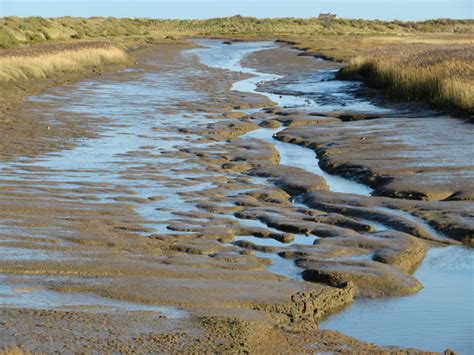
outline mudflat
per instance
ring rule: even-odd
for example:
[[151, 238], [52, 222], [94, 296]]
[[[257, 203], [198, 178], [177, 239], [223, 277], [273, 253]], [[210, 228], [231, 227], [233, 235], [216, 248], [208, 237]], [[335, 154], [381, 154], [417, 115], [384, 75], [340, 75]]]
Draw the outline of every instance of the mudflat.
[[[469, 153], [471, 126], [446, 116], [411, 116], [407, 110], [385, 109], [356, 95], [357, 86], [338, 86], [322, 99], [315, 89], [318, 83], [333, 84], [330, 77], [341, 65], [305, 56], [287, 46], [270, 43], [222, 43], [218, 41], [199, 41], [186, 44], [164, 44], [138, 51], [134, 66], [89, 80], [53, 88], [10, 109], [8, 126], [15, 130], [15, 140], [0, 146], [2, 165], [0, 185], [1, 346], [18, 346], [28, 351], [212, 352], [423, 352], [399, 347], [386, 347], [353, 339], [336, 331], [320, 330], [317, 323], [358, 299], [411, 295], [424, 287], [412, 274], [431, 248], [473, 243], [474, 227], [472, 174], [474, 163]], [[348, 193], [333, 191], [334, 180], [309, 167], [318, 164], [324, 171], [342, 176]], [[297, 148], [315, 151], [314, 160], [301, 161]], [[457, 139], [440, 143], [434, 138], [448, 129]], [[311, 95], [300, 85], [302, 78], [312, 78]], [[263, 73], [274, 75], [265, 81]]]

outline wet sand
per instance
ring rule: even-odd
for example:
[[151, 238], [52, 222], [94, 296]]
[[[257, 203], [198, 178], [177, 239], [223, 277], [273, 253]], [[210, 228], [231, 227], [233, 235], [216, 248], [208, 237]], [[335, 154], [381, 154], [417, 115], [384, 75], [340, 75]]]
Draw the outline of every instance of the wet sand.
[[[323, 176], [305, 163], [291, 163], [302, 155], [272, 141], [261, 127], [290, 125], [275, 137], [313, 148], [296, 135], [331, 126], [353, 127], [339, 117], [311, 113], [312, 101], [303, 108], [276, 106], [275, 99], [304, 101], [309, 99], [274, 92], [275, 97], [241, 91], [255, 74], [251, 67], [280, 76], [288, 84], [293, 76], [331, 68], [332, 64], [301, 56], [287, 48], [277, 49], [274, 44], [235, 44], [227, 47], [213, 41], [200, 43], [216, 50], [194, 49], [187, 45], [164, 45], [141, 52], [135, 67], [93, 80], [58, 88], [30, 99], [14, 113], [19, 117], [43, 117], [46, 128], [37, 132], [41, 140], [19, 142], [20, 147], [45, 142], [45, 150], [58, 152], [30, 158], [15, 151], [15, 160], [2, 163], [0, 194], [1, 265], [1, 346], [18, 345], [33, 351], [163, 351], [168, 352], [235, 351], [239, 352], [396, 351], [352, 339], [337, 332], [317, 329], [319, 321], [359, 298], [408, 295], [418, 292], [423, 286], [412, 274], [431, 247], [470, 241], [473, 228], [469, 185], [462, 191], [454, 178], [447, 191], [463, 193], [463, 198], [409, 200], [413, 195], [389, 193], [375, 185], [342, 193], [352, 183], [346, 179], [338, 191], [331, 176]], [[349, 169], [326, 170], [367, 183]], [[238, 64], [242, 52], [257, 53], [246, 58], [247, 71]], [[56, 139], [55, 129], [68, 129], [65, 139]], [[355, 108], [373, 106], [353, 97]], [[433, 161], [449, 176], [442, 157]], [[315, 148], [322, 169], [327, 169], [319, 150]], [[63, 342], [45, 342], [53, 333]], [[322, 105], [329, 111], [331, 100]], [[335, 160], [338, 154], [324, 153]], [[271, 87], [260, 83], [261, 91]], [[424, 159], [420, 153], [410, 159]], [[272, 50], [259, 52], [265, 45]]]

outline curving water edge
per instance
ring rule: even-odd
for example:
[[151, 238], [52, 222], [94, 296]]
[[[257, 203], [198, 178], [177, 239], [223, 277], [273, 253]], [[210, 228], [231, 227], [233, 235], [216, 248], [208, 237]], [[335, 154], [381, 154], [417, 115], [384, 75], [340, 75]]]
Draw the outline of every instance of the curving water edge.
[[[334, 329], [355, 337], [382, 345], [395, 345], [422, 349], [430, 351], [442, 351], [449, 347], [464, 355], [474, 353], [472, 337], [474, 330], [472, 301], [473, 287], [474, 256], [471, 249], [460, 246], [431, 249], [414, 276], [426, 287], [414, 296], [386, 298], [373, 300], [358, 300], [346, 310], [332, 317], [321, 324], [321, 329]], [[243, 58], [253, 52], [277, 47], [272, 42], [236, 43], [230, 46], [223, 45], [220, 41], [205, 40], [197, 42], [206, 49], [196, 51], [202, 62], [208, 66], [252, 74], [251, 78], [233, 84], [233, 90], [264, 95], [282, 107], [297, 107], [302, 110], [313, 109], [320, 111], [335, 109], [321, 105], [316, 101], [289, 95], [277, 95], [256, 90], [258, 83], [276, 80], [282, 77], [273, 74], [263, 73], [240, 65]], [[317, 158], [312, 150], [273, 139], [273, 135], [281, 129], [259, 129], [245, 135], [248, 137], [261, 139], [274, 144], [280, 155], [280, 164], [295, 166], [324, 177], [333, 192], [357, 194], [369, 197], [372, 191], [369, 187], [338, 176], [328, 174], [319, 168]], [[360, 107], [364, 113], [371, 109], [377, 112], [391, 111], [368, 104], [358, 104], [352, 106], [345, 103], [342, 109], [346, 111], [357, 111]], [[277, 261], [275, 268], [277, 272], [286, 267], [295, 268]], [[407, 218], [416, 218], [405, 212], [393, 210], [394, 214], [402, 214]], [[387, 229], [384, 225], [376, 225], [377, 229]], [[300, 90], [305, 83], [298, 83]], [[294, 276], [294, 270], [287, 276]]]
[[[184, 100], [198, 93], [169, 80], [165, 73], [157, 74], [129, 70], [119, 83], [103, 80], [80, 83], [74, 91], [42, 95], [35, 100], [67, 102], [61, 113], [74, 112], [84, 113], [93, 117], [107, 116], [114, 122], [100, 138], [88, 140], [71, 150], [34, 159], [27, 159], [2, 166], [2, 178], [30, 181], [36, 189], [48, 188], [47, 182], [54, 183], [71, 196], [88, 195], [80, 190], [84, 183], [97, 182], [119, 187], [124, 185], [132, 189], [136, 196], [144, 199], [155, 196], [167, 196], [162, 200], [152, 200], [148, 203], [135, 205], [136, 211], [150, 222], [145, 225], [158, 232], [173, 234], [167, 227], [168, 219], [177, 218], [164, 208], [196, 210], [195, 206], [180, 195], [185, 192], [209, 188], [213, 185], [204, 179], [188, 184], [168, 186], [155, 181], [150, 185], [139, 169], [142, 164], [159, 164], [170, 169], [168, 178], [187, 179], [194, 176], [180, 170], [193, 166], [168, 154], [158, 154], [131, 159], [129, 153], [140, 149], [157, 153], [187, 147], [190, 135], [178, 134], [178, 128], [191, 127], [209, 122], [204, 114], [196, 113], [185, 121], [181, 115], [154, 115], [154, 106], [176, 98]], [[329, 325], [348, 334], [383, 344], [394, 344], [441, 350], [449, 346], [463, 353], [469, 353], [469, 336], [472, 332], [466, 307], [473, 292], [465, 285], [472, 285], [472, 259], [466, 259], [464, 253], [470, 251], [462, 247], [432, 249], [416, 276], [426, 285], [425, 290], [414, 296], [389, 299], [358, 301], [346, 311], [359, 313], [340, 313], [321, 326]], [[2, 278], [0, 304], [12, 307], [99, 311], [150, 311], [163, 313], [169, 318], [186, 316], [181, 310], [170, 307], [149, 306], [99, 297], [91, 294], [69, 294], [49, 291], [48, 283], [56, 280], [42, 280], [43, 285], [34, 277]], [[234, 84], [234, 90], [254, 90], [256, 84], [265, 77], [269, 80], [278, 79], [277, 75], [259, 73], [238, 63], [244, 55], [263, 49], [275, 47], [274, 43], [247, 43], [222, 46], [219, 41], [210, 41], [211, 49], [198, 49], [199, 53], [211, 56], [222, 68], [245, 72], [256, 76]], [[302, 147], [273, 140], [271, 130], [262, 129], [250, 133], [273, 143], [279, 149], [282, 163], [303, 168], [317, 174], [319, 169], [314, 152]], [[1, 246], [1, 258], [19, 260], [39, 260], [64, 257], [59, 251], [29, 250]], [[258, 252], [258, 256], [272, 258], [273, 264], [268, 267], [268, 271], [300, 280], [300, 271], [292, 261], [271, 254]], [[286, 95], [276, 95], [268, 94], [270, 98], [281, 105], [308, 109], [331, 110], [334, 106], [324, 105], [321, 109], [320, 102]], [[112, 203], [124, 193], [112, 190], [101, 191], [99, 200]], [[344, 178], [339, 188], [329, 180], [338, 178], [327, 178], [332, 191], [349, 192], [351, 181]], [[351, 96], [345, 94], [344, 98], [352, 109], [372, 110], [375, 106], [359, 101], [351, 106]], [[297, 235], [294, 243], [313, 244], [315, 236]], [[320, 90], [323, 96], [328, 85], [321, 88], [312, 82], [310, 90]], [[240, 224], [260, 226], [258, 221], [238, 220]], [[279, 244], [272, 239], [260, 239], [258, 244]], [[354, 320], [371, 313], [354, 329]], [[141, 178], [127, 181], [123, 175], [127, 171], [132, 176]], [[430, 286], [442, 287], [448, 285], [441, 294]], [[298, 86], [299, 90], [307, 86], [303, 79]], [[433, 306], [439, 317], [433, 322]], [[414, 313], [422, 314], [422, 319], [414, 319]], [[82, 167], [78, 170], [75, 161], [82, 161]], [[423, 297], [418, 303], [410, 304], [417, 297]], [[0, 226], [0, 230], [11, 228], [6, 224]], [[399, 330], [388, 327], [397, 323]], [[353, 185], [355, 193], [364, 194]], [[460, 266], [460, 258], [468, 261]], [[425, 311], [418, 311], [421, 306], [426, 306]], [[426, 339], [426, 344], [420, 342], [420, 338]], [[394, 313], [386, 312], [391, 306]], [[461, 279], [452, 276], [462, 274]], [[437, 302], [432, 296], [440, 296]], [[380, 224], [379, 230], [387, 227]], [[422, 272], [427, 265], [426, 275]], [[334, 87], [344, 89], [340, 84]], [[158, 125], [162, 130], [154, 130]], [[447, 330], [439, 325], [447, 325]], [[202, 144], [196, 140], [193, 144]], [[351, 332], [360, 331], [360, 335]]]

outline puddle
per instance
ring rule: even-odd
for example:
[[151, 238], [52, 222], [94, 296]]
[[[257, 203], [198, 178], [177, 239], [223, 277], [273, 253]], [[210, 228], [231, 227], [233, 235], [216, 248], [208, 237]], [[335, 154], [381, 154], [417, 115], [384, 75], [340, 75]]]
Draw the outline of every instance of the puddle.
[[473, 321], [474, 307], [472, 295], [474, 291], [474, 256], [471, 250], [465, 247], [453, 246], [454, 247], [438, 248], [430, 250], [426, 258], [414, 275], [425, 287], [414, 296], [377, 299], [358, 300], [346, 310], [330, 318], [321, 324], [321, 329], [334, 329], [359, 339], [383, 345], [394, 345], [417, 348], [425, 350], [442, 352], [447, 348], [453, 349], [460, 354], [474, 354], [474, 345], [472, 339], [474, 332], [474, 325]]
[[316, 238], [315, 236], [307, 236], [299, 234], [295, 236], [295, 240], [291, 242], [287, 243], [283, 243], [279, 241], [272, 238], [261, 238], [250, 236], [239, 236], [234, 238], [234, 241], [248, 241], [260, 246], [266, 246], [281, 247], [283, 248], [287, 246], [296, 245], [294, 244], [301, 245], [313, 245]]
[[315, 153], [310, 149], [294, 144], [284, 142], [274, 139], [273, 135], [286, 128], [271, 129], [263, 128], [247, 133], [244, 137], [260, 139], [272, 143], [278, 151], [280, 155], [280, 164], [299, 168], [323, 177], [326, 181], [331, 191], [341, 193], [357, 194], [359, 195], [370, 196], [373, 191], [370, 187], [339, 176], [328, 174], [319, 167], [319, 161]]
[[401, 217], [415, 223], [417, 225], [423, 227], [424, 231], [431, 235], [433, 239], [441, 242], [452, 241], [452, 240], [443, 235], [422, 219], [415, 216], [405, 211], [390, 208], [382, 207], [376, 207], [374, 209]]
[[7, 246], [0, 244], [0, 255], [2, 260], [21, 261], [41, 261], [62, 260], [66, 260], [69, 258], [62, 253], [59, 252], [35, 249], [19, 248], [15, 247]]
[[186, 316], [186, 312], [176, 308], [148, 305], [105, 298], [93, 294], [56, 292], [48, 290], [40, 286], [34, 286], [29, 283], [9, 283], [6, 277], [0, 277], [1, 282], [0, 287], [0, 307], [27, 308], [49, 310], [66, 310], [95, 312], [126, 311], [145, 311], [161, 313], [168, 318], [182, 318]]
[[302, 280], [302, 271], [304, 270], [295, 265], [294, 260], [290, 259], [286, 259], [281, 257], [277, 254], [266, 253], [262, 252], [256, 252], [256, 256], [269, 259], [272, 261], [272, 265], [267, 266], [267, 270], [272, 273], [284, 276], [290, 279], [295, 280]]
[[[53, 183], [55, 188], [69, 195], [76, 196], [93, 195], [97, 200], [87, 200], [92, 203], [114, 202], [116, 198], [124, 197], [124, 193], [114, 192], [116, 188], [124, 187], [133, 193], [130, 197], [145, 200], [154, 196], [165, 196], [160, 200], [150, 200], [146, 203], [134, 203], [131, 198], [127, 203], [136, 205], [138, 214], [151, 221], [169, 219], [172, 213], [165, 213], [162, 209], [189, 210], [196, 210], [195, 206], [182, 200], [179, 193], [193, 190], [200, 190], [211, 187], [212, 183], [193, 181], [190, 186], [183, 186], [179, 182], [198, 176], [185, 170], [196, 168], [196, 165], [187, 163], [185, 158], [175, 158], [163, 153], [178, 153], [179, 149], [188, 147], [191, 141], [200, 136], [179, 134], [179, 129], [209, 123], [205, 113], [192, 113], [192, 119], [183, 119], [182, 115], [160, 114], [157, 109], [179, 100], [198, 100], [203, 96], [185, 85], [185, 72], [152, 74], [144, 72], [124, 70], [117, 81], [106, 79], [99, 82], [84, 82], [77, 85], [73, 91], [61, 91], [32, 98], [31, 101], [52, 102], [63, 105], [52, 112], [57, 114], [66, 112], [85, 114], [90, 118], [108, 119], [105, 128], [98, 138], [84, 140], [74, 149], [48, 155], [34, 159], [25, 159], [12, 163], [2, 164], [1, 168], [17, 181], [29, 181], [29, 187], [38, 189]], [[78, 182], [94, 184], [92, 193], [83, 193]], [[155, 227], [158, 232], [165, 232], [166, 225], [151, 222], [147, 227]], [[143, 152], [142, 147], [147, 147], [151, 155], [141, 154], [135, 157], [134, 152]], [[148, 168], [159, 165], [163, 167], [160, 172], [152, 169], [147, 173]], [[195, 147], [205, 146], [210, 143], [201, 144], [194, 141], [191, 143]], [[203, 174], [212, 176], [212, 173], [203, 170]], [[175, 169], [166, 169], [170, 164]], [[108, 188], [94, 188], [102, 185]]]
[[[317, 109], [318, 112], [329, 112], [340, 111], [363, 112], [379, 113], [381, 114], [393, 112], [393, 110], [376, 105], [364, 97], [358, 97], [357, 92], [363, 84], [356, 81], [345, 81], [337, 80], [336, 76], [338, 69], [333, 70], [325, 69], [323, 70], [316, 70], [303, 76], [294, 76], [277, 80], [272, 87], [272, 97], [276, 99], [280, 106], [285, 107], [298, 107], [299, 110], [306, 110]], [[259, 92], [268, 95], [265, 91], [259, 90]]]

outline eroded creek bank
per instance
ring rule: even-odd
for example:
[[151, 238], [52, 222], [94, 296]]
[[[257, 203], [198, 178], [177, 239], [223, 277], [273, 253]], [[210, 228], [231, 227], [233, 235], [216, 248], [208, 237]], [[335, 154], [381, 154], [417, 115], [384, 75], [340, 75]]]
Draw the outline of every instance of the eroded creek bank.
[[[98, 134], [98, 138], [75, 141], [76, 148], [36, 158], [24, 158], [2, 165], [0, 220], [1, 225], [2, 317], [2, 344], [20, 343], [34, 350], [128, 350], [179, 349], [193, 351], [213, 349], [217, 351], [271, 349], [300, 351], [381, 350], [374, 345], [363, 343], [334, 332], [317, 330], [313, 323], [351, 302], [353, 298], [411, 295], [423, 287], [412, 274], [431, 246], [442, 246], [472, 239], [473, 218], [468, 184], [463, 190], [457, 184], [434, 195], [451, 201], [424, 201], [391, 198], [409, 196], [384, 193], [370, 178], [374, 168], [362, 177], [363, 159], [357, 160], [357, 170], [337, 163], [342, 155], [350, 161], [371, 135], [365, 131], [348, 152], [330, 145], [322, 154], [317, 142], [306, 141], [327, 136], [319, 133], [303, 135], [312, 130], [338, 127], [350, 138], [352, 129], [370, 121], [345, 122], [349, 119], [369, 118], [374, 121], [408, 120], [407, 112], [379, 107], [354, 94], [358, 84], [335, 82], [333, 64], [299, 56], [290, 48], [277, 48], [274, 43], [235, 43], [229, 46], [217, 41], [203, 41], [199, 49], [164, 45], [138, 59], [138, 66], [100, 79], [64, 87], [31, 99], [21, 110], [48, 119], [48, 131], [64, 127], [70, 117], [81, 118], [85, 128]], [[321, 166], [339, 166], [328, 170], [371, 185], [376, 193], [392, 197], [373, 197], [372, 188], [321, 171], [312, 150], [280, 141], [286, 140], [317, 150]], [[47, 332], [62, 334], [64, 345], [40, 342]], [[381, 344], [418, 347], [399, 336]], [[113, 324], [113, 332], [94, 333], [94, 324]], [[17, 331], [33, 321], [39, 324], [33, 332]], [[470, 170], [467, 157], [464, 166], [456, 164], [457, 171]], [[424, 156], [416, 155], [410, 164], [417, 165]], [[405, 143], [404, 153], [408, 156], [413, 148]], [[256, 86], [271, 93], [256, 94]], [[395, 164], [399, 177], [406, 170]], [[451, 346], [448, 338], [438, 346]], [[464, 334], [470, 330], [464, 326], [458, 330]], [[398, 139], [394, 128], [391, 141]], [[469, 311], [469, 303], [459, 309]], [[291, 127], [277, 132], [281, 125]]]

